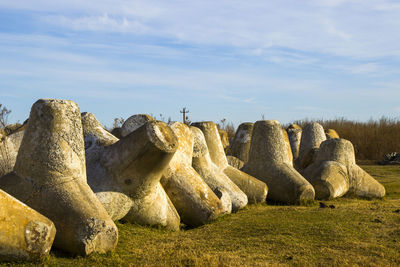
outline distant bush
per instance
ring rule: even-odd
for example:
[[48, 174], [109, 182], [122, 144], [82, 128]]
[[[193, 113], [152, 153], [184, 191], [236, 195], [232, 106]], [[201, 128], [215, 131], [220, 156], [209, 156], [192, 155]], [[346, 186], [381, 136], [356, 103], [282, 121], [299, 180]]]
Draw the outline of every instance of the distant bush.
[[[340, 137], [348, 140], [352, 142], [354, 146], [356, 157], [359, 160], [382, 160], [385, 154], [391, 152], [400, 152], [400, 119], [394, 119], [383, 117], [378, 120], [370, 120], [366, 122], [351, 121], [344, 118], [340, 118], [332, 120], [313, 120], [321, 124], [326, 129], [333, 129], [337, 131]], [[303, 127], [307, 123], [312, 120], [305, 120], [296, 121], [295, 123]]]

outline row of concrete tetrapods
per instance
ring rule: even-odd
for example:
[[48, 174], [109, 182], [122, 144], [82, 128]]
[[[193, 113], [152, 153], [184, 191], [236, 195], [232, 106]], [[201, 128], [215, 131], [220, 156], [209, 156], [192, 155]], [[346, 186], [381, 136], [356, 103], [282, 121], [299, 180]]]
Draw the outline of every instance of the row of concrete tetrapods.
[[[13, 144], [19, 148], [12, 171], [0, 178], [0, 260], [37, 260], [48, 254], [54, 242], [54, 246], [72, 254], [87, 255], [94, 252], [103, 253], [114, 249], [118, 240], [118, 230], [114, 222], [118, 220], [145, 225], [160, 225], [172, 230], [179, 230], [181, 222], [192, 227], [202, 225], [224, 214], [235, 212], [249, 204], [265, 202], [267, 197], [272, 200], [291, 203], [318, 198], [333, 198], [352, 192], [359, 196], [382, 197], [386, 189], [355, 164], [353, 147], [350, 142], [342, 139], [331, 139], [315, 145], [305, 144], [319, 138], [314, 124], [303, 130], [296, 164], [308, 164], [300, 173], [293, 167], [292, 152], [278, 121], [257, 121], [245, 137], [241, 138], [237, 145], [248, 146], [248, 156], [241, 170], [228, 164], [217, 126], [212, 122], [194, 123], [190, 126], [177, 122], [168, 125], [147, 115], [133, 115], [122, 126], [119, 138], [107, 132], [91, 113], [80, 113], [79, 107], [72, 101], [40, 99], [32, 107], [29, 119], [19, 144]], [[311, 156], [302, 151], [306, 149], [313, 151]], [[240, 136], [241, 127], [235, 135]], [[306, 163], [304, 159], [312, 159]]]

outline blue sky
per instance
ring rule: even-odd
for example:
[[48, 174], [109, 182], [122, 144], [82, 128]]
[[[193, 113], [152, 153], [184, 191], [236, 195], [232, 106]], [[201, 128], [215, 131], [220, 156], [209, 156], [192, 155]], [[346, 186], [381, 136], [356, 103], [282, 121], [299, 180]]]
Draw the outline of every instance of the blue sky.
[[115, 117], [126, 118], [133, 114], [146, 113], [181, 120], [181, 107], [188, 107], [191, 121], [212, 120], [217, 122], [224, 118], [238, 126], [239, 122], [260, 120], [262, 115], [267, 119], [276, 119], [284, 123], [303, 118], [322, 118], [327, 119], [339, 117], [362, 121], [383, 116], [400, 118], [400, 2], [388, 0], [241, 0], [172, 1], [150, 0], [143, 1], [129, 0], [57, 0], [0, 0], [0, 102], [12, 110], [11, 121], [23, 121], [28, 117], [31, 105], [39, 98], [53, 98], [72, 99], [78, 103], [82, 111], [92, 112], [104, 124], [110, 126]]

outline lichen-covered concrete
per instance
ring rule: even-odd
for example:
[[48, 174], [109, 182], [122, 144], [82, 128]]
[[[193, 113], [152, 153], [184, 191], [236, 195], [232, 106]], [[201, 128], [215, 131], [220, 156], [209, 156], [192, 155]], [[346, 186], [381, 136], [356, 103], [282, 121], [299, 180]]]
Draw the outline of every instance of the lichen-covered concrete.
[[223, 214], [225, 209], [221, 201], [195, 170], [192, 166], [193, 149], [194, 137], [192, 132], [188, 126], [179, 122], [175, 122], [171, 126], [178, 139], [179, 143], [178, 149], [170, 162], [167, 170], [161, 180], [162, 184], [185, 224], [192, 226], [198, 226], [207, 223]]
[[218, 191], [223, 192], [227, 192], [230, 198], [231, 205], [233, 213], [242, 208], [246, 206], [248, 201], [245, 193], [241, 191], [239, 187], [234, 183], [224, 174], [222, 170], [217, 167], [212, 161], [209, 154], [206, 142], [204, 136], [202, 132], [199, 128], [191, 126], [190, 128], [194, 136], [193, 156], [192, 163], [193, 168], [198, 172], [203, 179], [210, 187], [214, 192]]
[[306, 200], [313, 200], [315, 195], [312, 185], [293, 168], [290, 159], [286, 141], [285, 141], [281, 125], [276, 120], [268, 120], [266, 121], [257, 121], [254, 126], [251, 149], [250, 150], [249, 160], [243, 168], [243, 171], [265, 182], [269, 188], [268, 199], [281, 202], [294, 204]]
[[313, 122], [314, 123], [309, 123], [303, 128], [302, 132], [299, 152], [299, 156], [295, 161], [295, 166], [297, 170], [301, 171], [305, 169], [305, 168], [312, 163], [321, 143], [326, 140], [326, 136], [323, 127], [319, 123]]
[[248, 161], [249, 154], [254, 123], [246, 122], [241, 124], [240, 124], [237, 130], [236, 131], [235, 136], [230, 146], [230, 154], [235, 157], [239, 159], [245, 163]]
[[0, 261], [36, 261], [48, 255], [55, 237], [56, 231], [54, 224], [47, 218], [0, 189]]
[[267, 185], [263, 182], [246, 173], [239, 170], [229, 165], [222, 145], [219, 136], [217, 127], [215, 123], [211, 122], [197, 122], [191, 124], [199, 129], [203, 132], [207, 145], [211, 159], [232, 181], [247, 195], [248, 199], [248, 203], [260, 203], [265, 202], [268, 193], [268, 189]]
[[342, 196], [347, 194], [370, 198], [377, 197], [379, 198], [385, 196], [385, 188], [378, 182], [356, 164], [355, 157], [354, 148], [350, 141], [343, 139], [334, 138], [322, 142], [320, 147], [316, 155], [314, 162], [306, 168], [303, 172], [304, 177], [314, 186], [317, 199], [330, 199]]
[[94, 252], [103, 253], [113, 250], [118, 242], [118, 230], [104, 208], [86, 182], [85, 154], [81, 118], [79, 108], [73, 101], [63, 100], [39, 99], [32, 107], [29, 119], [21, 145], [13, 172], [0, 178], [0, 188], [36, 210], [53, 221], [57, 229], [54, 245], [63, 250], [74, 254], [87, 255]]
[[88, 182], [100, 200], [115, 220], [122, 219], [126, 221], [143, 225], [160, 225], [173, 230], [179, 230], [180, 217], [160, 184], [161, 177], [168, 165], [178, 146], [178, 140], [169, 126], [163, 122], [155, 121], [145, 122], [120, 140], [108, 133], [91, 113], [84, 113], [82, 117], [86, 148]]

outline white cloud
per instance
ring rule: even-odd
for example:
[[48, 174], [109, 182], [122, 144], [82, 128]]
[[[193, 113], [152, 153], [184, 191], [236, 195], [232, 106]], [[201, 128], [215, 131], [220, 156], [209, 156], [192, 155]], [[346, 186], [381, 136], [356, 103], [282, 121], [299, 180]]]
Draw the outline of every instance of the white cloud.
[[[229, 0], [213, 1], [209, 0], [197, 1], [185, 1], [173, 0], [169, 1], [153, 0], [144, 1], [140, 0], [132, 1], [119, 0], [111, 1], [95, 1], [61, 0], [57, 1], [43, 0], [34, 1], [26, 0], [2, 0], [0, 7], [41, 11], [50, 14], [45, 20], [76, 31], [82, 30], [127, 32], [171, 39], [181, 43], [207, 45], [227, 46], [250, 49], [267, 49], [273, 47], [282, 47], [296, 50], [358, 58], [370, 58], [388, 56], [400, 57], [397, 32], [400, 27], [400, 11], [397, 4], [389, 0], [311, 0], [307, 1], [289, 0], [270, 1], [258, 0], [249, 1]], [[47, 16], [39, 12], [39, 16]]]
[[110, 17], [106, 12], [105, 14], [98, 16], [87, 16], [75, 18], [72, 18], [64, 16], [50, 16], [45, 18], [45, 21], [49, 22], [78, 31], [101, 31], [124, 32], [128, 32], [132, 33], [141, 34], [148, 32], [149, 28], [143, 24], [138, 21], [130, 20], [125, 17], [119, 18]]

